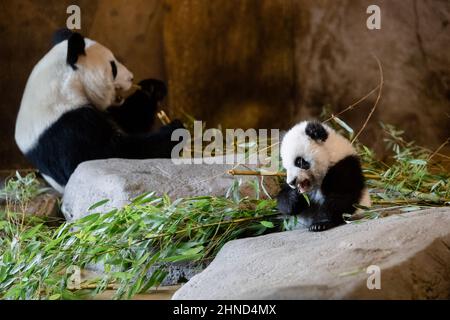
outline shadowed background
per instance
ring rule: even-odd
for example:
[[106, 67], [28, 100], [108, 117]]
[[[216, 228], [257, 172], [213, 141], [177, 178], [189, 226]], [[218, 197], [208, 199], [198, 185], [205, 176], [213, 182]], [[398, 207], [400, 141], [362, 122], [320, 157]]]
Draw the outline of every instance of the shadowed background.
[[[435, 148], [450, 136], [450, 26], [450, 2], [445, 0], [392, 0], [388, 1], [340, 0], [115, 0], [82, 1], [37, 0], [9, 0], [0, 2], [0, 163], [0, 168], [29, 167], [14, 143], [14, 124], [26, 80], [33, 67], [50, 48], [51, 35], [55, 29], [65, 26], [67, 5], [78, 4], [82, 12], [82, 33], [107, 46], [135, 75], [135, 79], [150, 77], [166, 80], [169, 87], [167, 111], [171, 117], [177, 117], [183, 111], [207, 122], [210, 127], [221, 124], [223, 128], [288, 128], [299, 120], [319, 115], [325, 105], [338, 112], [376, 87], [379, 81], [378, 67], [372, 55], [376, 55], [382, 63], [385, 81], [381, 101], [369, 125], [361, 137], [362, 141], [381, 151], [379, 120], [393, 124], [406, 131], [406, 136], [430, 148]], [[376, 98], [374, 93], [357, 108], [341, 117], [356, 130], [362, 125]], [[371, 4], [380, 5], [382, 12], [381, 30], [370, 31], [366, 27], [366, 8]]]

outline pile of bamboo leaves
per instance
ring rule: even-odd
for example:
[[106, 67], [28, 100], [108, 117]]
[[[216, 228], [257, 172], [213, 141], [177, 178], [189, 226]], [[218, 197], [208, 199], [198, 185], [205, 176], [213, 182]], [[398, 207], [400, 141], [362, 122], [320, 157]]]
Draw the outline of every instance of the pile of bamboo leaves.
[[[160, 284], [167, 274], [167, 264], [183, 261], [200, 262], [213, 257], [228, 240], [294, 228], [296, 224], [295, 218], [285, 219], [277, 214], [276, 200], [240, 198], [239, 193], [239, 183], [233, 183], [226, 197], [205, 196], [172, 200], [165, 196], [147, 193], [138, 197], [125, 207], [103, 213], [102, 206], [107, 200], [103, 200], [93, 205], [89, 210], [91, 214], [77, 221], [64, 223], [57, 227], [51, 227], [42, 219], [25, 215], [27, 202], [43, 191], [37, 184], [34, 175], [23, 177], [19, 175], [9, 180], [0, 194], [6, 204], [0, 212], [0, 297], [4, 299], [65, 299], [78, 298], [97, 294], [113, 285], [116, 290], [116, 298], [130, 298]], [[450, 176], [445, 166], [448, 157], [437, 152], [424, 149], [404, 140], [401, 132], [390, 126], [383, 126], [386, 136], [386, 145], [393, 153], [388, 163], [378, 160], [373, 151], [356, 141], [355, 146], [360, 154], [371, 195], [373, 208], [361, 208], [363, 212], [356, 222], [378, 218], [382, 212], [396, 209], [401, 212], [417, 210], [425, 207], [444, 206], [450, 203]], [[72, 269], [101, 262], [105, 270], [104, 274], [96, 280], [92, 290], [84, 290], [83, 286], [68, 288]], [[353, 131], [343, 122], [336, 117], [334, 122], [351, 135]], [[260, 176], [255, 176], [254, 187], [259, 189], [263, 182]], [[348, 222], [355, 222], [354, 217], [344, 216]]]
[[[226, 241], [240, 237], [262, 234], [269, 229], [275, 229], [275, 225], [270, 220], [277, 215], [274, 200], [259, 200], [242, 199], [237, 202], [229, 199], [210, 196], [179, 199], [172, 202], [167, 196], [156, 196], [153, 192], [138, 197], [125, 207], [104, 213], [99, 210], [106, 201], [101, 201], [90, 208], [91, 214], [73, 223], [64, 223], [55, 229], [47, 226], [43, 221], [36, 218], [23, 218], [20, 213], [2, 211], [0, 218], [0, 296], [4, 299], [67, 299], [83, 297], [85, 291], [69, 289], [67, 285], [73, 267], [82, 268], [89, 264], [101, 262], [105, 269], [104, 275], [96, 281], [95, 290], [89, 294], [98, 294], [114, 283], [117, 298], [130, 298], [137, 293], [144, 292], [162, 282], [166, 275], [165, 266], [169, 263], [184, 261], [200, 261], [214, 256]], [[157, 266], [151, 274], [147, 271], [153, 266]]]

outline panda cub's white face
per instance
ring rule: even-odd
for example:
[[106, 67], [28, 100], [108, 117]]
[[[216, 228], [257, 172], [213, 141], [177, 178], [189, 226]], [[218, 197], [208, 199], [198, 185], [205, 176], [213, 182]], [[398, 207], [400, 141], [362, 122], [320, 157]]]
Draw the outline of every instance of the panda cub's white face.
[[324, 137], [318, 139], [314, 139], [306, 133], [309, 121], [303, 121], [298, 124], [289, 130], [284, 137], [282, 142], [280, 151], [283, 165], [287, 172], [287, 177], [286, 181], [292, 188], [296, 188], [300, 193], [309, 192], [319, 189], [326, 174], [329, 168], [342, 159], [349, 155], [356, 154], [356, 152], [349, 141], [335, 132], [332, 128], [321, 123]]
[[112, 105], [119, 105], [123, 103], [123, 98], [120, 98], [119, 93], [130, 89], [133, 81], [133, 74], [122, 64], [116, 59], [110, 50], [98, 43], [89, 39], [85, 39], [86, 42], [85, 55], [80, 55], [76, 63], [77, 73], [86, 95], [92, 104], [93, 104], [102, 111]]

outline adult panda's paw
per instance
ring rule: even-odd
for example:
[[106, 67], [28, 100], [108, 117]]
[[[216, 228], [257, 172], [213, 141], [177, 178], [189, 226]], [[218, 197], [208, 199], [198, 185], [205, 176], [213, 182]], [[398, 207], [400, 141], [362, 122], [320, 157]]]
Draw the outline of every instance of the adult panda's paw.
[[180, 120], [176, 119], [174, 120], [168, 124], [162, 127], [161, 126], [161, 131], [168, 132], [166, 133], [171, 133], [177, 129], [185, 129], [184, 125], [183, 124]]
[[159, 101], [163, 99], [167, 94], [167, 88], [164, 82], [154, 79], [147, 79], [143, 80], [138, 83], [141, 88], [141, 92], [142, 91], [148, 96], [157, 101]]
[[309, 231], [314, 232], [319, 232], [327, 230], [336, 226], [336, 224], [332, 222], [328, 221], [320, 221], [322, 222], [317, 222], [310, 225], [308, 229]]
[[180, 120], [176, 119], [174, 120], [170, 123], [169, 123], [168, 127], [169, 125], [172, 129], [176, 130], [175, 129], [185, 128], [183, 124]]

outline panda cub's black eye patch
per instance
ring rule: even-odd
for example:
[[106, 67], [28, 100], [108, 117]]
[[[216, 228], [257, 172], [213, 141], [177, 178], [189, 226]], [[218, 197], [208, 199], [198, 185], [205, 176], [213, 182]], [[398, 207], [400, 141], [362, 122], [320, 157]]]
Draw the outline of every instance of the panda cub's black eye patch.
[[297, 157], [295, 160], [294, 165], [299, 168], [301, 169], [308, 170], [310, 167], [310, 163], [301, 157]]
[[112, 74], [114, 79], [116, 78], [117, 74], [117, 67], [114, 61], [110, 61], [110, 62], [112, 69]]

